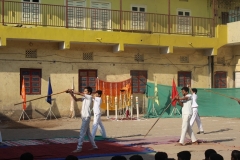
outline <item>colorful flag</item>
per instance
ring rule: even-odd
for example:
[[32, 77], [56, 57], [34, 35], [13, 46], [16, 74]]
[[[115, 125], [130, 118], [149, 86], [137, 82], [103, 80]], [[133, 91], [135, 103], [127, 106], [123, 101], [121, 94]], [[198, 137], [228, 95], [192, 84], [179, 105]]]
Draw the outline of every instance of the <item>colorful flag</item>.
[[[172, 86], [172, 95], [171, 96], [173, 100], [178, 94], [178, 93], [174, 79], [173, 77]], [[175, 100], [173, 101], [172, 102], [172, 106], [176, 106], [177, 101]]]
[[[47, 93], [48, 96], [46, 100], [49, 104], [52, 104], [52, 100], [51, 95], [53, 92], [52, 93], [52, 88], [50, 78], [49, 76], [48, 89], [48, 95]], [[49, 97], [49, 95], [50, 95], [50, 96]]]
[[24, 103], [23, 104], [23, 110], [26, 110], [26, 94], [25, 87], [24, 76], [22, 80], [22, 85], [21, 96]]
[[154, 94], [155, 100], [155, 102], [158, 106], [159, 104], [158, 91], [157, 82], [155, 78], [155, 87], [154, 92], [155, 96]]

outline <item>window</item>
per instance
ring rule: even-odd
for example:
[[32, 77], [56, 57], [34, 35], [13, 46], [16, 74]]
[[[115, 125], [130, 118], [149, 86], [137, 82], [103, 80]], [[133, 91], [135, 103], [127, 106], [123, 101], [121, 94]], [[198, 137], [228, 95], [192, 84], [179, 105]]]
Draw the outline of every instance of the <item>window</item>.
[[23, 0], [23, 2], [27, 2], [22, 4], [22, 21], [32, 22], [36, 22], [40, 21], [40, 0]]
[[145, 7], [137, 6], [132, 6], [132, 9], [131, 9], [133, 13], [132, 14], [132, 28], [136, 30], [144, 30], [145, 28], [145, 15], [146, 9]]
[[190, 15], [190, 11], [184, 10], [179, 10], [177, 11], [178, 17], [178, 29], [177, 27], [178, 32], [185, 34], [190, 34], [192, 26], [191, 18]]
[[147, 81], [147, 71], [141, 70], [134, 70], [130, 71], [130, 72], [132, 79], [132, 93], [145, 93]]
[[84, 1], [68, 0], [68, 25], [69, 27], [78, 28], [85, 28], [85, 15], [86, 9], [83, 7], [86, 7], [86, 2]]
[[231, 22], [233, 22], [240, 21], [240, 11], [239, 7], [235, 7], [235, 9], [234, 10], [230, 10], [228, 15], [229, 15], [228, 23]]
[[110, 3], [96, 2], [92, 2], [91, 5], [91, 25], [92, 29], [109, 29], [111, 28], [110, 17], [111, 16]]
[[20, 91], [21, 93], [22, 82], [23, 76], [24, 78], [26, 93], [28, 95], [32, 95], [41, 94], [41, 71], [42, 73], [41, 69], [20, 69]]
[[226, 81], [227, 77], [226, 79], [227, 75], [227, 73], [223, 71], [217, 71], [216, 73], [215, 71], [214, 80], [214, 88], [227, 88], [227, 84]]
[[229, 23], [229, 13], [227, 12], [223, 12], [221, 13], [222, 17], [221, 16], [222, 20], [222, 24], [226, 24]]
[[186, 87], [189, 83], [191, 86], [191, 72], [184, 71], [180, 71], [179, 73], [178, 71], [178, 87]]
[[97, 70], [79, 70], [79, 91], [82, 92], [83, 92], [85, 87], [89, 86], [93, 89], [93, 93], [96, 89], [96, 82], [97, 74]]

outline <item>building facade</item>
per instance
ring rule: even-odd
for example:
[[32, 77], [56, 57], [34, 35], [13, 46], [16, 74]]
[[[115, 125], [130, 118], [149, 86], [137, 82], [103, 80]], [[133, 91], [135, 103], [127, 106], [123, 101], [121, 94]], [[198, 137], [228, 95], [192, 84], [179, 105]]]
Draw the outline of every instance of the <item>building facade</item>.
[[[15, 106], [14, 104], [21, 101], [21, 83], [24, 76], [27, 95], [27, 101], [47, 94], [48, 84], [48, 78], [51, 77], [53, 92], [60, 92], [72, 87], [73, 80], [76, 91], [82, 91], [83, 87], [89, 85], [94, 88], [96, 77], [106, 81], [117, 82], [132, 78], [134, 96], [139, 96], [141, 102], [145, 89], [145, 83], [156, 81], [160, 84], [171, 85], [173, 77], [178, 86], [186, 86], [189, 82], [193, 87], [204, 88], [227, 88], [240, 87], [240, 77], [238, 63], [239, 38], [237, 29], [233, 33], [232, 28], [239, 26], [239, 22], [229, 23], [232, 17], [233, 9], [228, 9], [228, 21], [225, 20], [223, 11], [214, 6], [221, 2], [210, 0], [122, 0], [13, 0], [0, 0], [0, 72], [1, 80], [0, 105], [2, 115], [15, 119], [22, 111], [21, 105]], [[70, 99], [69, 94], [60, 94], [53, 97], [53, 111], [61, 116], [69, 115]], [[49, 105], [44, 99], [27, 103], [27, 110], [33, 118], [41, 117], [47, 113]], [[81, 102], [75, 106], [79, 111]]]

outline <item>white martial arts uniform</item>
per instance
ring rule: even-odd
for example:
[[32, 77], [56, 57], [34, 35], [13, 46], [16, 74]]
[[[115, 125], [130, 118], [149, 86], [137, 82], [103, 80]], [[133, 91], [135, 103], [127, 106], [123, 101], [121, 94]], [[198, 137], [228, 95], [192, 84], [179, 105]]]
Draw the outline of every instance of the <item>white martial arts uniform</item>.
[[102, 102], [101, 97], [95, 97], [93, 101], [94, 101], [93, 111], [94, 115], [92, 130], [92, 136], [94, 139], [97, 131], [98, 128], [103, 138], [106, 138], [106, 133], [105, 129], [101, 120], [101, 111], [100, 107]]
[[190, 121], [192, 114], [192, 109], [191, 107], [192, 103], [192, 99], [191, 94], [188, 94], [184, 97], [188, 97], [188, 100], [182, 100], [183, 105], [182, 110], [182, 128], [181, 137], [179, 143], [184, 144], [185, 140], [186, 133], [188, 133], [190, 137], [192, 142], [198, 141], [197, 140], [192, 130], [192, 127], [190, 125]]
[[81, 113], [82, 123], [80, 131], [80, 133], [78, 141], [77, 150], [81, 150], [82, 148], [83, 143], [85, 135], [87, 135], [93, 147], [94, 148], [98, 148], [95, 143], [91, 133], [90, 130], [89, 126], [90, 124], [91, 116], [91, 112], [90, 107], [92, 103], [92, 96], [90, 95], [84, 95], [84, 99], [82, 103], [82, 108]]
[[198, 98], [196, 94], [194, 92], [192, 95], [192, 109], [193, 113], [190, 121], [191, 128], [192, 127], [195, 121], [196, 121], [199, 131], [202, 132], [204, 131], [202, 125], [198, 112], [198, 108], [197, 99]]

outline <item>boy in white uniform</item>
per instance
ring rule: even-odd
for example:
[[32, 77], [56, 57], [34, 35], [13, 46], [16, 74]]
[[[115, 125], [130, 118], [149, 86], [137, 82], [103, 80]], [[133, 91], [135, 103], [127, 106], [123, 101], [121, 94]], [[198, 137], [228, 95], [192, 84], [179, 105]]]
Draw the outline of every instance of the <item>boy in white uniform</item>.
[[204, 134], [204, 132], [200, 118], [198, 112], [197, 96], [197, 89], [195, 88], [191, 88], [189, 84], [189, 88], [192, 94], [192, 108], [193, 112], [190, 122], [191, 127], [193, 127], [194, 122], [196, 121], [198, 126], [199, 132], [196, 133], [198, 134], [202, 134], [200, 133]]
[[93, 100], [94, 104], [93, 109], [94, 116], [92, 130], [92, 136], [94, 140], [97, 130], [98, 128], [103, 138], [106, 138], [106, 132], [101, 120], [101, 107], [100, 107], [102, 102], [101, 95], [102, 95], [102, 91], [101, 90], [97, 90], [95, 94], [95, 98]]
[[[82, 123], [80, 131], [80, 133], [78, 141], [77, 149], [73, 151], [74, 153], [83, 151], [82, 150], [82, 147], [84, 139], [84, 136], [87, 135], [93, 147], [93, 148], [89, 150], [97, 149], [99, 149], [98, 148], [95, 143], [91, 133], [90, 132], [90, 128], [89, 128], [91, 117], [91, 112], [90, 107], [92, 103], [92, 88], [90, 87], [85, 87], [83, 93], [77, 92], [73, 92], [72, 90], [68, 90], [67, 93], [71, 93], [70, 94], [74, 99], [76, 101], [82, 101], [82, 108], [81, 113]], [[76, 94], [83, 96], [85, 98], [77, 98], [73, 95]]]
[[189, 92], [189, 88], [187, 87], [183, 87], [181, 90], [184, 97], [180, 98], [179, 97], [175, 98], [178, 102], [182, 108], [182, 128], [181, 137], [178, 144], [176, 144], [181, 146], [185, 144], [185, 138], [187, 132], [191, 138], [192, 144], [198, 144], [197, 140], [194, 134], [190, 125], [190, 121], [192, 114], [192, 110], [191, 106], [192, 102], [192, 98], [191, 94], [187, 93]]

